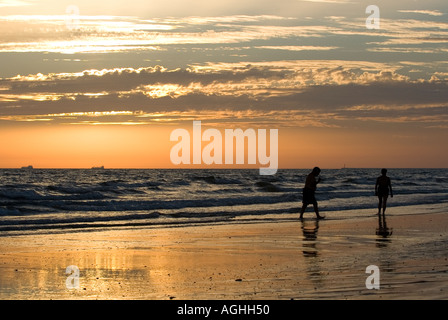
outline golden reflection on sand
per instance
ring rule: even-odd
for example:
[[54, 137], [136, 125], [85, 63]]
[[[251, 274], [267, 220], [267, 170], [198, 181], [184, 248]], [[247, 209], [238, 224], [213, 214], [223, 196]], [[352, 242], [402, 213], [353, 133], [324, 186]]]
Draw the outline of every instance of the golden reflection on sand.
[[[376, 216], [355, 221], [330, 220], [318, 221], [310, 220], [278, 223], [234, 224], [177, 228], [106, 230], [102, 231], [8, 237], [0, 237], [0, 299], [338, 299], [435, 298], [446, 298], [446, 251], [441, 242], [447, 234], [444, 226], [445, 214], [420, 216], [388, 217], [388, 225], [394, 225], [394, 239], [385, 246], [378, 246], [378, 235], [373, 234], [379, 226]], [[365, 287], [367, 265], [377, 265], [381, 271], [381, 290], [370, 291]], [[66, 288], [66, 267], [76, 265], [80, 270], [79, 289]], [[439, 244], [429, 246], [425, 243]]]

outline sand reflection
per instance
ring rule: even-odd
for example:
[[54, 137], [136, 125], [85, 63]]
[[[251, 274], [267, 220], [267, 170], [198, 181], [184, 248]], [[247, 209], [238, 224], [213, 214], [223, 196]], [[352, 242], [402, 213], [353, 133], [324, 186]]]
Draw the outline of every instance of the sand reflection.
[[314, 284], [315, 288], [320, 288], [324, 282], [324, 278], [322, 268], [319, 250], [317, 243], [317, 237], [319, 226], [319, 220], [313, 220], [303, 220], [301, 228], [303, 233], [302, 250], [305, 260], [306, 271], [308, 279]]
[[314, 220], [310, 221], [303, 220], [302, 222], [303, 242], [303, 249], [302, 251], [305, 257], [314, 257], [318, 256], [318, 251], [316, 245], [317, 235], [319, 227], [319, 222], [318, 220]]
[[378, 227], [376, 230], [376, 236], [377, 234], [376, 242], [376, 246], [380, 248], [381, 247], [385, 247], [391, 242], [390, 238], [393, 232], [393, 229], [388, 227], [387, 225], [386, 218], [385, 214], [378, 214]]

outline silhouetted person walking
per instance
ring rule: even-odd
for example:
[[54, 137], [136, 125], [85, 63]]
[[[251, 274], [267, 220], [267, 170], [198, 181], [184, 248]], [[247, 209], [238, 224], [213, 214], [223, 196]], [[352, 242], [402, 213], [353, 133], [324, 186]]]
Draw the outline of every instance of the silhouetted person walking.
[[318, 219], [323, 219], [324, 217], [319, 215], [318, 203], [315, 198], [315, 193], [317, 186], [317, 184], [321, 181], [320, 177], [316, 180], [320, 173], [322, 169], [315, 167], [310, 174], [309, 173], [306, 179], [305, 186], [303, 189], [303, 200], [302, 198], [303, 205], [300, 212], [300, 218], [301, 220], [306, 209], [309, 204], [313, 204], [314, 210]]
[[381, 212], [381, 207], [383, 210], [383, 214], [385, 213], [387, 204], [387, 201], [389, 194], [393, 197], [393, 193], [391, 183], [391, 181], [389, 177], [387, 177], [387, 169], [382, 169], [381, 172], [381, 176], [377, 178], [375, 188], [375, 195], [378, 196], [379, 203], [378, 204], [378, 214], [382, 213]]

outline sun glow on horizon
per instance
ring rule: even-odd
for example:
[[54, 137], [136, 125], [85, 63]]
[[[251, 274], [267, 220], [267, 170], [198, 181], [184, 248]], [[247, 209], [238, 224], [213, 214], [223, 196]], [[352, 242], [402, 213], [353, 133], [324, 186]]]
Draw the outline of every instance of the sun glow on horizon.
[[366, 24], [366, 6], [350, 0], [266, 1], [247, 0], [209, 1], [206, 5], [201, 1], [166, 0], [162, 3], [137, 0], [131, 6], [128, 1], [80, 0], [71, 2], [10, 0], [0, 2], [0, 167], [18, 167], [29, 164], [39, 167], [89, 167], [101, 165], [108, 167], [170, 168], [170, 132], [177, 128], [191, 128], [192, 121], [202, 121], [204, 127], [219, 129], [279, 129], [279, 168], [340, 167], [345, 163], [353, 167], [447, 167], [448, 150], [442, 147], [448, 137], [448, 70], [446, 41], [448, 37], [447, 2], [437, 0], [425, 7], [403, 0], [381, 4], [381, 30], [370, 30]]

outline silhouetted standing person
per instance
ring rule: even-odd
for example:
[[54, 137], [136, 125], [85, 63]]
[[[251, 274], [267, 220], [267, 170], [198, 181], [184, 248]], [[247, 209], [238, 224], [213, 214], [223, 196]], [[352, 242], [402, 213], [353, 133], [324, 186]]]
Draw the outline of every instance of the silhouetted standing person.
[[375, 195], [378, 196], [379, 203], [378, 204], [378, 214], [382, 213], [381, 212], [381, 207], [383, 210], [383, 214], [385, 213], [387, 204], [387, 201], [389, 194], [393, 197], [393, 193], [391, 183], [391, 181], [389, 177], [387, 177], [387, 169], [382, 169], [381, 172], [381, 176], [377, 178], [375, 188]]
[[305, 186], [303, 189], [303, 200], [302, 198], [303, 205], [300, 212], [300, 218], [301, 220], [306, 209], [309, 204], [313, 204], [314, 210], [318, 219], [323, 219], [324, 217], [319, 215], [318, 203], [315, 198], [315, 193], [317, 186], [317, 184], [321, 181], [320, 177], [317, 179], [322, 169], [315, 167], [310, 174], [309, 173], [306, 179]]

